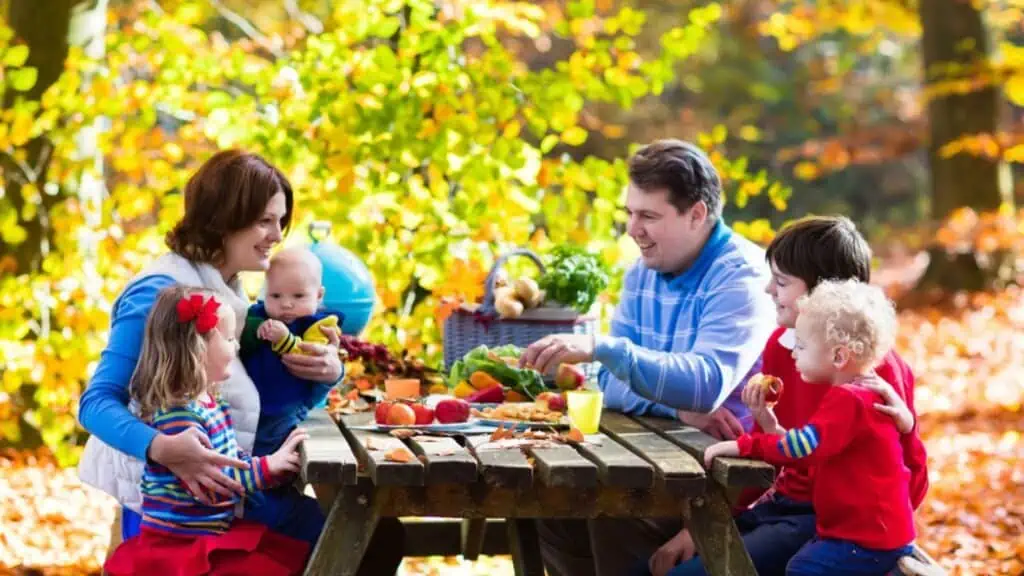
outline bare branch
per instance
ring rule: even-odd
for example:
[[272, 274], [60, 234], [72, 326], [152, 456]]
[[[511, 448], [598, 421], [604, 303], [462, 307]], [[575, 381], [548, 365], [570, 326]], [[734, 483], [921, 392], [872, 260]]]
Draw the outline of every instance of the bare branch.
[[37, 179], [39, 175], [46, 173], [52, 154], [54, 150], [54, 146], [48, 138], [44, 138], [42, 144], [42, 149], [39, 154], [39, 158], [34, 171]]
[[284, 7], [289, 16], [301, 24], [312, 34], [321, 34], [324, 29], [323, 23], [313, 14], [303, 11], [298, 4], [297, 0], [284, 0]]
[[280, 58], [283, 56], [282, 52], [274, 46], [272, 40], [262, 33], [252, 24], [239, 14], [228, 8], [219, 0], [209, 0], [212, 5], [224, 19], [232, 23], [250, 38], [258, 43], [275, 57]]
[[4, 150], [0, 152], [18, 171], [11, 174], [16, 176], [21, 180], [23, 184], [35, 183], [38, 174], [26, 163], [16, 157], [15, 151], [8, 146]]

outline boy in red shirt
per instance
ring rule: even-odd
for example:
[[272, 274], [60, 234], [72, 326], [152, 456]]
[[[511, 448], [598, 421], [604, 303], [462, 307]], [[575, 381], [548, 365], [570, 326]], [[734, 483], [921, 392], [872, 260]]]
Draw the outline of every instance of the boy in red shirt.
[[[866, 283], [870, 280], [871, 249], [850, 220], [844, 217], [808, 217], [782, 229], [766, 250], [766, 257], [772, 269], [772, 279], [767, 289], [776, 304], [778, 328], [769, 339], [762, 355], [762, 373], [783, 380], [784, 391], [772, 410], [766, 406], [762, 389], [751, 385], [744, 389], [743, 398], [755, 417], [754, 433], [778, 423], [787, 429], [806, 425], [829, 387], [806, 382], [800, 376], [792, 356], [794, 327], [797, 317], [797, 301], [827, 278], [852, 279]], [[758, 573], [762, 576], [783, 575], [790, 558], [815, 534], [815, 518], [812, 504], [813, 468], [801, 462], [779, 467], [776, 482], [768, 492], [749, 490], [741, 498], [736, 521]], [[893, 417], [904, 431], [911, 431], [902, 437], [905, 464], [911, 472], [911, 500], [916, 509], [927, 491], [926, 453], [917, 433], [913, 401], [914, 373], [893, 350], [882, 359], [875, 372], [888, 383], [877, 388], [885, 401], [874, 408]], [[637, 573], [658, 576], [701, 576], [706, 574], [699, 558], [694, 557], [694, 545], [687, 530], [683, 530], [659, 549]]]
[[786, 430], [767, 421], [764, 433], [744, 434], [735, 441], [719, 442], [704, 451], [707, 466], [718, 456], [755, 457], [780, 466], [800, 462], [814, 466], [813, 506], [816, 514], [816, 537], [800, 549], [787, 565], [786, 576], [851, 575], [884, 575], [894, 568], [899, 558], [910, 553], [915, 534], [910, 493], [910, 472], [905, 466], [900, 432], [891, 419], [874, 409], [882, 397], [876, 390], [887, 387], [873, 368], [893, 346], [897, 325], [895, 309], [879, 288], [852, 280], [823, 282], [808, 296], [801, 298], [796, 322], [794, 356], [802, 380], [823, 383], [827, 391], [807, 426]]

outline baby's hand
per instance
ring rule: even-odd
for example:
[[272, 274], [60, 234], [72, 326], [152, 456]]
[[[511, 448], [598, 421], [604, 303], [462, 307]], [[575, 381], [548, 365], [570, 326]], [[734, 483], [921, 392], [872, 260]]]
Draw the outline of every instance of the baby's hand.
[[302, 428], [297, 428], [292, 431], [283, 444], [277, 451], [267, 457], [267, 465], [272, 477], [276, 477], [281, 476], [287, 473], [297, 473], [301, 464], [300, 456], [297, 450], [299, 443], [307, 439], [308, 435]]
[[269, 319], [261, 323], [257, 330], [257, 337], [261, 339], [266, 340], [272, 343], [276, 342], [285, 337], [288, 332], [288, 328], [279, 320]]

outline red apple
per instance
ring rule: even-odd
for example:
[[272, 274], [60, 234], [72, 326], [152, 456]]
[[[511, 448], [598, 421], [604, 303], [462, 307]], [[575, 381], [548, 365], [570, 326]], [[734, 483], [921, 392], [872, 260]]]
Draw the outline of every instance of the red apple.
[[469, 418], [470, 412], [470, 404], [462, 399], [446, 399], [439, 402], [434, 410], [437, 421], [443, 424], [466, 422]]
[[401, 403], [397, 403], [392, 405], [388, 413], [387, 424], [394, 426], [409, 426], [416, 424], [416, 414], [413, 409], [407, 404]]
[[764, 396], [765, 403], [772, 404], [777, 402], [784, 389], [782, 380], [774, 376], [762, 374], [756, 374], [750, 378], [750, 384], [763, 387], [765, 391]]
[[578, 367], [572, 364], [560, 364], [555, 375], [555, 383], [559, 389], [566, 390], [574, 390], [583, 387], [585, 383], [585, 376], [582, 370]]
[[386, 425], [388, 422], [388, 414], [393, 403], [391, 402], [381, 401], [377, 406], [374, 413], [375, 421], [378, 425]]
[[415, 414], [415, 425], [427, 425], [433, 423], [434, 419], [434, 411], [428, 407], [422, 404], [413, 404], [412, 408]]
[[562, 394], [555, 392], [541, 392], [536, 398], [536, 400], [543, 402], [547, 405], [548, 409], [552, 411], [564, 412], [566, 409], [566, 402], [564, 397]]

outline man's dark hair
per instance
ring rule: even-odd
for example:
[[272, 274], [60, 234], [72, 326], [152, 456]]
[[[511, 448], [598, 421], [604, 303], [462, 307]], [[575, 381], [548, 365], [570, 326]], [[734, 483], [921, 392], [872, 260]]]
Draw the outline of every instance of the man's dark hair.
[[661, 189], [668, 189], [669, 201], [681, 212], [687, 210], [699, 201], [704, 201], [707, 206], [710, 220], [717, 218], [721, 212], [721, 183], [718, 173], [705, 153], [693, 144], [675, 139], [665, 139], [656, 141], [637, 150], [628, 162], [629, 178], [635, 186], [647, 192], [651, 192]]
[[867, 242], [848, 218], [840, 216], [811, 216], [799, 220], [783, 228], [766, 249], [766, 259], [782, 273], [799, 278], [805, 282], [807, 289], [811, 290], [824, 280], [842, 280], [855, 279], [866, 283], [870, 281], [872, 252]]

